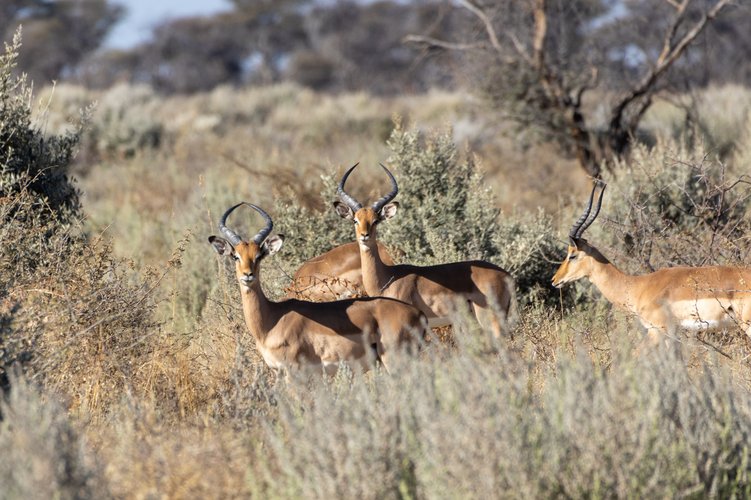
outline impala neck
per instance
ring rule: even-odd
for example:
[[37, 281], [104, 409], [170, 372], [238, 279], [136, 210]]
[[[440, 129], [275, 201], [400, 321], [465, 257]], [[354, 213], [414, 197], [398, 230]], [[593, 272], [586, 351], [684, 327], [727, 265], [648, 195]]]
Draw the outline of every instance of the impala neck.
[[600, 254], [597, 258], [592, 257], [592, 269], [589, 275], [589, 279], [612, 304], [619, 308], [635, 312], [635, 298], [634, 289], [639, 277], [630, 275], [622, 272]]
[[255, 336], [258, 341], [263, 342], [273, 322], [272, 313], [272, 307], [273, 303], [267, 299], [260, 285], [260, 283], [257, 278], [250, 288], [240, 287], [241, 291], [243, 311], [246, 324], [251, 333]]
[[381, 259], [375, 238], [373, 237], [366, 243], [358, 242], [360, 250], [362, 274], [365, 291], [368, 295], [372, 297], [381, 295], [383, 291], [389, 284], [389, 276], [388, 267]]

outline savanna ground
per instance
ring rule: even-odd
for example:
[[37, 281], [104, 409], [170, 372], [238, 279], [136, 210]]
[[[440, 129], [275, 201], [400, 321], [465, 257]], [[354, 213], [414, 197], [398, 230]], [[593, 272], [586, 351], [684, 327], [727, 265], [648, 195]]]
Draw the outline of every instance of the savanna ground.
[[[440, 93], [387, 99], [361, 94], [323, 95], [291, 85], [249, 89], [224, 88], [190, 97], [159, 97], [147, 88], [121, 86], [99, 93], [62, 85], [33, 93], [9, 72], [14, 57], [5, 54], [0, 82], [0, 219], [0, 357], [5, 395], [0, 407], [0, 498], [127, 498], [335, 497], [339, 498], [656, 497], [746, 496], [750, 495], [751, 343], [740, 331], [682, 337], [683, 361], [661, 350], [637, 358], [630, 354], [642, 335], [633, 318], [613, 310], [588, 283], [577, 283], [558, 293], [548, 283], [565, 251], [566, 233], [582, 208], [591, 183], [574, 163], [560, 158], [531, 131], [518, 131], [478, 101], [463, 94]], [[371, 198], [387, 186], [376, 165], [386, 162], [400, 179], [400, 214], [381, 229], [382, 238], [403, 260], [422, 264], [480, 257], [502, 265], [516, 276], [522, 314], [513, 337], [498, 341], [459, 316], [452, 346], [432, 342], [418, 357], [400, 357], [392, 373], [352, 374], [343, 369], [335, 378], [293, 376], [280, 380], [264, 365], [244, 324], [233, 270], [206, 243], [223, 209], [242, 199], [266, 207], [287, 239], [283, 251], [266, 261], [262, 280], [269, 295], [280, 297], [299, 263], [352, 237], [352, 228], [332, 213], [334, 185], [343, 168], [359, 160], [364, 165], [350, 184], [357, 198]], [[751, 264], [751, 90], [729, 86], [702, 91], [689, 124], [681, 107], [659, 102], [643, 123], [650, 141], [605, 175], [609, 185], [601, 215], [587, 236], [624, 271], [642, 272], [668, 265]], [[261, 222], [237, 218], [245, 235]]]

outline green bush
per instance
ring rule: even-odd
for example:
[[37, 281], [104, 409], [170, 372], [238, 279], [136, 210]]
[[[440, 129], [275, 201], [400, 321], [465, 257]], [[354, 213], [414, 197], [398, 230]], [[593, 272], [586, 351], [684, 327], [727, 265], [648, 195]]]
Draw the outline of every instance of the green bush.
[[163, 128], [157, 117], [158, 100], [153, 90], [146, 86], [133, 86], [121, 84], [106, 90], [97, 106], [96, 118], [88, 135], [96, 152], [107, 155], [130, 156], [141, 150], [157, 147], [162, 139]]
[[[471, 157], [462, 161], [449, 131], [426, 137], [415, 129], [406, 129], [398, 119], [387, 143], [392, 153], [386, 162], [398, 180], [400, 209], [395, 219], [379, 226], [379, 238], [392, 249], [397, 261], [428, 265], [461, 260], [480, 259], [495, 263], [509, 271], [516, 280], [522, 302], [528, 302], [534, 297], [553, 301], [549, 281], [556, 267], [550, 256], [557, 254], [559, 245], [553, 234], [551, 221], [541, 211], [534, 215], [514, 214], [509, 216], [500, 213], [492, 192], [484, 183], [482, 173]], [[297, 202], [293, 190], [282, 194], [275, 208], [277, 227], [283, 228], [289, 238], [284, 260], [294, 269], [302, 262], [335, 246], [353, 240], [354, 234], [351, 224], [346, 224], [329, 208], [335, 199], [339, 176], [322, 176], [325, 213], [312, 210]], [[362, 185], [372, 186], [374, 178], [364, 178], [363, 173], [352, 177], [348, 187], [350, 192], [363, 192]], [[375, 180], [383, 186], [388, 186], [381, 171]], [[376, 196], [382, 196], [387, 188], [381, 187]], [[363, 197], [362, 203], [370, 202]]]
[[[32, 125], [30, 104], [32, 91], [24, 76], [16, 76], [13, 71], [20, 48], [20, 32], [16, 32], [11, 45], [6, 45], [6, 50], [0, 57], [0, 201], [28, 191], [33, 198], [33, 209], [46, 219], [54, 219], [63, 226], [79, 218], [79, 195], [68, 175], [68, 168], [81, 131], [81, 127], [63, 136], [45, 136], [42, 131]], [[8, 216], [24, 218], [24, 214], [14, 213]], [[7, 217], [2, 223], [9, 222]]]
[[46, 136], [32, 124], [30, 107], [31, 89], [23, 77], [14, 76], [13, 71], [20, 46], [20, 33], [18, 31], [0, 59], [0, 241], [0, 376], [5, 383], [5, 371], [10, 364], [27, 359], [33, 338], [13, 336], [10, 324], [20, 307], [21, 294], [12, 292], [18, 287], [35, 283], [38, 271], [65, 257], [71, 252], [70, 242], [78, 238], [76, 231], [81, 220], [79, 194], [68, 175], [68, 167], [80, 134], [80, 128], [63, 136]]

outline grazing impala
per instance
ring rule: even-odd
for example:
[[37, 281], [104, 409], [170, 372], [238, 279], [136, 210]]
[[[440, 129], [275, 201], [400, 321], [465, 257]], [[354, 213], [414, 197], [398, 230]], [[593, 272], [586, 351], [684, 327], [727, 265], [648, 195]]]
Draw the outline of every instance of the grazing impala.
[[[322, 254], [307, 261], [295, 272], [292, 282], [287, 289], [287, 298], [300, 298], [320, 302], [360, 296], [364, 295], [359, 248], [357, 242], [351, 242], [336, 247]], [[378, 250], [381, 259], [388, 265], [393, 265], [393, 261], [385, 247], [379, 243]]]
[[334, 207], [339, 215], [354, 222], [357, 242], [360, 252], [364, 288], [368, 295], [395, 298], [414, 305], [427, 315], [431, 326], [448, 324], [450, 316], [459, 303], [471, 305], [479, 324], [490, 328], [496, 337], [509, 332], [516, 317], [515, 282], [508, 273], [496, 265], [482, 261], [469, 261], [430, 266], [400, 265], [389, 265], [381, 259], [376, 244], [376, 225], [391, 218], [397, 213], [398, 203], [391, 202], [398, 192], [398, 186], [394, 177], [386, 167], [382, 165], [390, 180], [393, 190], [368, 207], [364, 207], [343, 190], [348, 176], [357, 167], [357, 163], [345, 173], [338, 187], [338, 192], [341, 202], [335, 202]]
[[[341, 361], [354, 362], [367, 369], [370, 361], [369, 351], [387, 367], [386, 359], [390, 351], [424, 336], [427, 322], [423, 314], [414, 307], [396, 300], [383, 298], [366, 298], [317, 303], [292, 299], [276, 302], [267, 299], [260, 285], [260, 264], [264, 258], [277, 252], [282, 247], [283, 237], [279, 235], [269, 236], [273, 227], [271, 216], [257, 206], [242, 202], [228, 209], [220, 219], [219, 228], [224, 237], [210, 236], [209, 241], [218, 253], [234, 259], [246, 324], [257, 343], [258, 348], [266, 363], [273, 368], [285, 368], [308, 364], [319, 364], [329, 373], [334, 372]], [[245, 205], [257, 211], [266, 220], [266, 226], [247, 242], [226, 226], [227, 217], [241, 205]]]
[[[664, 333], [673, 334], [679, 328], [696, 331], [741, 326], [751, 336], [751, 269], [722, 266], [664, 268], [645, 275], [631, 276], [620, 271], [592, 245], [582, 238], [582, 234], [594, 221], [600, 211], [605, 184], [596, 180], [584, 212], [571, 229], [567, 256], [552, 279], [553, 286], [560, 287], [564, 284], [582, 278], [587, 277], [611, 303], [620, 308], [634, 313], [647, 331], [646, 342], [656, 344]], [[595, 192], [600, 185], [601, 189], [594, 213], [592, 207]]]

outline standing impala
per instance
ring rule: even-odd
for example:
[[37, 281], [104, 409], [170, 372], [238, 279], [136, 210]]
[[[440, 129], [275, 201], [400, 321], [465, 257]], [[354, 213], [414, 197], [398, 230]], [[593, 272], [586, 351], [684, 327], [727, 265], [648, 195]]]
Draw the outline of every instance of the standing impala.
[[[367, 370], [370, 361], [369, 350], [386, 365], [387, 354], [397, 347], [407, 345], [416, 337], [423, 338], [426, 328], [425, 316], [414, 307], [399, 301], [385, 298], [366, 298], [317, 303], [292, 299], [276, 302], [267, 299], [260, 285], [260, 264], [264, 258], [277, 252], [283, 244], [283, 237], [279, 235], [269, 236], [273, 227], [272, 219], [267, 213], [255, 205], [242, 202], [228, 209], [220, 219], [219, 228], [224, 237], [210, 236], [209, 241], [219, 254], [230, 257], [235, 260], [236, 274], [240, 287], [246, 325], [256, 340], [258, 348], [265, 362], [272, 368], [286, 368], [303, 364], [319, 364], [329, 373], [334, 372], [341, 361], [356, 362]], [[226, 226], [227, 217], [242, 204], [256, 210], [266, 220], [266, 226], [247, 242]]]
[[364, 207], [343, 190], [348, 176], [357, 167], [357, 163], [345, 173], [338, 187], [338, 192], [341, 202], [335, 202], [334, 206], [339, 216], [354, 221], [357, 245], [359, 245], [364, 288], [368, 295], [395, 298], [414, 305], [428, 317], [431, 326], [450, 323], [449, 316], [455, 311], [457, 304], [465, 303], [471, 306], [479, 323], [490, 328], [496, 337], [509, 332], [516, 315], [515, 282], [506, 271], [495, 265], [484, 261], [469, 261], [429, 266], [401, 265], [390, 265], [382, 260], [377, 250], [376, 235], [376, 225], [395, 216], [399, 203], [391, 202], [398, 192], [398, 186], [394, 177], [386, 167], [381, 165], [390, 179], [392, 191], [368, 207]]
[[[571, 229], [567, 256], [552, 279], [553, 286], [560, 287], [564, 284], [582, 278], [587, 277], [611, 303], [636, 315], [647, 331], [645, 340], [649, 343], [656, 344], [665, 332], [672, 334], [679, 328], [697, 331], [742, 326], [751, 337], [751, 269], [721, 266], [664, 268], [648, 274], [635, 276], [623, 273], [612, 264], [593, 246], [582, 238], [582, 234], [594, 221], [600, 211], [605, 184], [596, 180], [584, 212]], [[592, 215], [592, 203], [598, 186], [602, 186], [595, 210]]]

